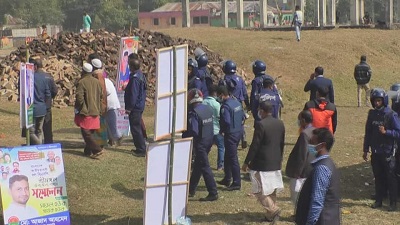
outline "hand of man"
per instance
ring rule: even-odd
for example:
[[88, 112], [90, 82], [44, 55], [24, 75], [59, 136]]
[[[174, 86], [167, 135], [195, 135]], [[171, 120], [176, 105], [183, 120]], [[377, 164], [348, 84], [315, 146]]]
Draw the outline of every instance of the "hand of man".
[[242, 166], [242, 170], [243, 172], [247, 172], [248, 166], [249, 165], [244, 163]]
[[367, 163], [368, 159], [368, 152], [364, 152], [363, 157], [364, 161], [366, 161]]
[[125, 114], [129, 115], [131, 111], [129, 110], [125, 110]]
[[313, 80], [315, 77], [315, 73], [313, 73], [310, 75], [310, 79]]
[[379, 130], [381, 134], [386, 134], [386, 131], [384, 126], [379, 126]]

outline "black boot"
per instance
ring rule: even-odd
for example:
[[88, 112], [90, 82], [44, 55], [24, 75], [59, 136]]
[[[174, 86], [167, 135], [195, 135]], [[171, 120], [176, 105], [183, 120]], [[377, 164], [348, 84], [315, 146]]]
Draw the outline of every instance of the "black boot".
[[214, 201], [218, 199], [218, 194], [214, 195], [209, 194], [208, 196], [204, 198], [200, 198], [199, 201]]

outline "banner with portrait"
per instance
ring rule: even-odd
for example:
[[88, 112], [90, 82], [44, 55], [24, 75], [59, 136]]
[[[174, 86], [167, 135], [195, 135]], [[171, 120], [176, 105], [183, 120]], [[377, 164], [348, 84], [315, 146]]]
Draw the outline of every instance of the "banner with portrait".
[[128, 136], [130, 131], [129, 122], [129, 118], [127, 114], [125, 114], [125, 105], [124, 98], [125, 88], [129, 81], [130, 71], [128, 63], [128, 56], [132, 53], [137, 53], [139, 46], [139, 37], [135, 36], [130, 37], [121, 37], [119, 56], [118, 70], [116, 82], [118, 99], [119, 99], [121, 107], [118, 114], [117, 119], [117, 128], [123, 136]]
[[1, 184], [1, 196], [2, 200], [4, 225], [19, 225], [23, 224], [38, 225], [71, 225], [70, 219], [64, 169], [61, 146], [60, 144], [45, 144], [47, 145], [22, 146], [7, 148], [0, 148], [0, 168], [2, 173]]
[[34, 125], [33, 124], [33, 112], [34, 90], [34, 65], [29, 63], [25, 64], [21, 64], [20, 71], [20, 107], [20, 128], [29, 128]]

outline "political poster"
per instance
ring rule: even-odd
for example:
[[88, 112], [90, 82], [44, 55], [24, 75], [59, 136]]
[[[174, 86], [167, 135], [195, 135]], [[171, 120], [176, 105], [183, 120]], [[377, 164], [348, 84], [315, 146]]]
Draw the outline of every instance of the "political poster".
[[139, 46], [139, 37], [135, 36], [130, 37], [121, 37], [120, 47], [119, 58], [117, 78], [116, 85], [117, 83], [117, 92], [118, 98], [120, 102], [121, 107], [118, 114], [117, 119], [117, 128], [123, 136], [128, 136], [130, 131], [129, 122], [129, 116], [125, 113], [124, 90], [129, 81], [130, 72], [128, 62], [128, 56], [132, 53], [137, 53]]
[[26, 224], [35, 225], [71, 225], [69, 211], [63, 160], [61, 146], [60, 144], [45, 144], [47, 145], [22, 146], [7, 148], [0, 148], [0, 168], [2, 173], [1, 184], [1, 196], [2, 200], [4, 225], [22, 225]]
[[20, 127], [23, 128], [29, 128], [34, 125], [33, 124], [33, 111], [34, 89], [34, 65], [29, 63], [25, 64], [21, 64], [20, 73]]
[[139, 37], [135, 36], [136, 37], [122, 37], [121, 40], [119, 56], [118, 70], [117, 79], [117, 91], [123, 91], [127, 84], [128, 84], [130, 72], [128, 62], [128, 56], [132, 53], [137, 53], [137, 52], [139, 45]]

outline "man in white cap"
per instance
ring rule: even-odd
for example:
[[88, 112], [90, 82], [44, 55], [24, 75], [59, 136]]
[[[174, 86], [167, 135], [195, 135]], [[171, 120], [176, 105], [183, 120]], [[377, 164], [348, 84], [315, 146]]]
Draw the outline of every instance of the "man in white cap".
[[101, 113], [100, 118], [100, 129], [96, 130], [95, 135], [95, 139], [97, 144], [102, 148], [107, 145], [107, 139], [108, 141], [107, 132], [106, 114], [107, 112], [107, 94], [104, 76], [104, 72], [102, 68], [102, 63], [100, 59], [99, 58], [95, 58], [91, 60], [91, 64], [93, 67], [93, 77], [97, 79], [102, 89]]
[[103, 151], [93, 138], [93, 134], [95, 130], [100, 128], [100, 121], [99, 119], [101, 112], [102, 89], [100, 84], [97, 79], [92, 76], [92, 72], [93, 68], [91, 64], [85, 62], [83, 65], [81, 78], [79, 80], [77, 84], [76, 90], [75, 113], [75, 124], [81, 128], [82, 136], [84, 140], [86, 145], [84, 150], [84, 154], [93, 158], [96, 158], [101, 155]]

